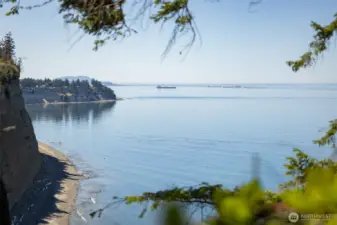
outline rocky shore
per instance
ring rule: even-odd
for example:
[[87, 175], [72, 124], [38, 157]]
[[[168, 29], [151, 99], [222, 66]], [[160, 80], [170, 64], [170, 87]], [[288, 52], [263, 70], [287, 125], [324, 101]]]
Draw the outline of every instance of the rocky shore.
[[14, 206], [11, 211], [12, 217], [12, 225], [39, 225], [46, 224], [69, 225], [69, 218], [74, 208], [79, 181], [82, 177], [82, 175], [78, 173], [75, 167], [66, 156], [47, 145], [39, 142], [39, 151], [43, 158], [43, 161], [40, 170], [36, 176], [33, 183], [25, 192], [20, 199]]

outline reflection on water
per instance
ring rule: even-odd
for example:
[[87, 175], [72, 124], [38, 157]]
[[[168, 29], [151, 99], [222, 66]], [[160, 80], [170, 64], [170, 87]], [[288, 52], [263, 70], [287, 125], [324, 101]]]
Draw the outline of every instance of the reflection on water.
[[[102, 122], [110, 119], [115, 106], [116, 102], [105, 102], [102, 103], [61, 104], [37, 105], [27, 105], [26, 108], [32, 119], [35, 131], [39, 140], [49, 144], [67, 156], [76, 164], [77, 170], [88, 178], [90, 179], [81, 180], [81, 188], [77, 196], [77, 201], [76, 206], [77, 210], [73, 213], [71, 218], [72, 224], [83, 224], [83, 220], [78, 216], [77, 212], [81, 212], [86, 218], [89, 214], [88, 210], [92, 209], [94, 203], [97, 197], [101, 192], [105, 192], [105, 185], [102, 181], [102, 176], [103, 172], [102, 169], [94, 168], [88, 160], [85, 153], [89, 151], [84, 147], [80, 145], [80, 140], [84, 141], [92, 139], [92, 127], [89, 125], [96, 124], [96, 130]], [[73, 128], [78, 131], [84, 127], [83, 133], [73, 132]], [[49, 135], [53, 135], [53, 133], [56, 135], [52, 138], [45, 138]], [[46, 137], [41, 134], [47, 134]], [[93, 156], [89, 156], [89, 158], [93, 158]], [[95, 148], [91, 148], [90, 149], [95, 150]]]
[[95, 122], [101, 119], [103, 115], [111, 111], [114, 107], [116, 102], [107, 102], [103, 103], [95, 103], [73, 104], [49, 104], [42, 107], [39, 105], [29, 105], [26, 107], [31, 117], [32, 121], [50, 121], [57, 122], [66, 121], [64, 122], [74, 121], [80, 123], [87, 123], [90, 121]]

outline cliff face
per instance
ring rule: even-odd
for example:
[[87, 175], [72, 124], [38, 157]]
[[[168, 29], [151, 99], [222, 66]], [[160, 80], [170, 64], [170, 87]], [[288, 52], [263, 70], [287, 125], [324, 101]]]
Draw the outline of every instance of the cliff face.
[[7, 88], [0, 87], [0, 167], [7, 190], [10, 204], [10, 209], [18, 201], [23, 193], [32, 183], [34, 178], [41, 166], [42, 158], [38, 150], [38, 145], [31, 120], [25, 108], [24, 100], [21, 93], [19, 82], [19, 80], [13, 80], [10, 84], [6, 84]]

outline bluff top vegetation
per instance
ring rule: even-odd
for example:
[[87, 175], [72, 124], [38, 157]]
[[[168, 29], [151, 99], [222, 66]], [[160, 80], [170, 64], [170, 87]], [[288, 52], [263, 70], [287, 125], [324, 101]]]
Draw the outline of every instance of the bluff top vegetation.
[[[333, 225], [337, 224], [337, 218], [331, 215], [337, 213], [337, 163], [331, 160], [318, 160], [310, 157], [299, 149], [295, 149], [296, 156], [287, 158], [288, 162], [286, 166], [288, 175], [293, 178], [287, 183], [282, 185], [279, 192], [275, 193], [268, 191], [262, 190], [258, 179], [254, 179], [245, 185], [239, 186], [233, 190], [229, 190], [219, 185], [211, 185], [207, 183], [187, 188], [176, 187], [171, 189], [148, 193], [137, 196], [115, 197], [111, 204], [92, 212], [91, 216], [100, 216], [104, 210], [113, 204], [123, 202], [127, 204], [145, 204], [144, 210], [140, 213], [140, 217], [144, 216], [150, 204], [150, 210], [155, 210], [169, 203], [179, 203], [179, 206], [186, 206], [194, 212], [198, 209], [202, 210], [207, 207], [215, 210], [215, 215], [205, 219], [204, 224], [215, 225], [238, 225], [259, 224], [278, 225], [290, 223], [288, 219], [289, 212], [295, 212], [304, 214], [313, 213], [331, 217], [319, 220], [298, 220], [296, 224], [324, 224]], [[10, 6], [7, 16], [19, 14], [21, 10], [29, 10], [56, 2], [59, 7], [59, 12], [67, 24], [76, 24], [85, 34], [97, 37], [93, 47], [95, 51], [109, 40], [116, 40], [127, 37], [137, 32], [129, 23], [143, 18], [147, 18], [155, 23], [165, 24], [170, 23], [174, 24], [172, 35], [163, 53], [165, 57], [180, 35], [190, 35], [190, 41], [181, 49], [181, 53], [187, 53], [199, 35], [192, 11], [189, 6], [193, 0], [57, 0], [49, 0], [37, 5], [22, 5], [22, 1], [12, 0], [2, 0]], [[337, 14], [332, 16], [331, 22], [325, 25], [321, 25], [315, 22], [310, 22], [314, 32], [313, 41], [308, 45], [308, 50], [298, 60], [285, 62], [295, 72], [303, 68], [311, 67], [319, 60], [328, 48], [330, 42], [337, 32]], [[173, 225], [185, 224], [187, 216], [178, 211], [179, 207], [168, 207], [167, 212], [163, 218], [162, 224]], [[335, 149], [335, 137], [337, 129], [337, 120], [331, 120], [330, 129], [320, 139], [313, 141], [320, 146], [327, 145]], [[126, 14], [124, 9], [128, 5], [136, 9], [132, 15]], [[263, 0], [253, 0], [249, 5], [263, 4]], [[296, 214], [291, 218], [297, 220]], [[209, 4], [217, 4], [211, 0]]]
[[17, 59], [15, 53], [16, 55], [15, 48], [15, 43], [12, 37], [12, 35], [9, 31], [0, 42], [0, 85], [3, 85], [9, 83], [13, 79], [18, 79], [20, 75], [20, 73], [22, 69], [22, 62], [20, 58]]

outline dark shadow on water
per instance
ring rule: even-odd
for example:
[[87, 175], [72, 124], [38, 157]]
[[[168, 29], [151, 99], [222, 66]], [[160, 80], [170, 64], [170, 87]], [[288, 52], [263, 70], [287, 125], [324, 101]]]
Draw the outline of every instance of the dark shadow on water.
[[21, 199], [13, 208], [11, 213], [12, 219], [12, 225], [27, 225], [48, 224], [47, 219], [53, 214], [61, 215], [67, 213], [57, 208], [57, 203], [62, 202], [54, 197], [56, 195], [62, 192], [61, 182], [65, 179], [79, 180], [78, 175], [74, 174], [69, 174], [66, 170], [67, 162], [61, 160], [52, 156], [42, 154], [43, 158], [43, 161], [41, 169], [34, 181], [34, 183], [23, 195]]
[[61, 104], [55, 105], [51, 104], [43, 106], [44, 105], [27, 105], [26, 108], [32, 120], [32, 121], [51, 120], [55, 122], [60, 122], [64, 121], [67, 122], [72, 121], [80, 123], [87, 123], [91, 120], [95, 122], [99, 120], [106, 114], [111, 112], [115, 106], [116, 102], [106, 102], [104, 103], [92, 103], [70, 104]]

